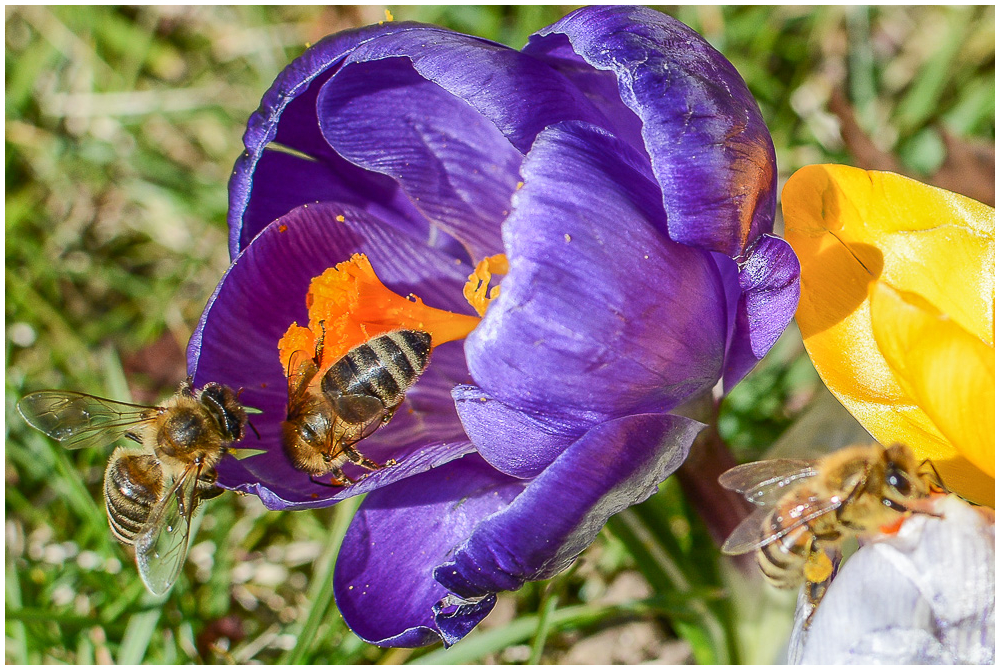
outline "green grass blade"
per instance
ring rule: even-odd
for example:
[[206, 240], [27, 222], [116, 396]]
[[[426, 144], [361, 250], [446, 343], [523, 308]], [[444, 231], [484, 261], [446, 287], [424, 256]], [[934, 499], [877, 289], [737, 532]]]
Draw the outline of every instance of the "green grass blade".
[[556, 609], [558, 605], [559, 599], [557, 595], [550, 592], [547, 596], [541, 608], [538, 623], [538, 628], [533, 639], [532, 644], [531, 654], [528, 661], [528, 665], [536, 665], [540, 663], [545, 646], [551, 627], [552, 614]]
[[147, 592], [140, 601], [140, 610], [131, 615], [122, 640], [117, 659], [117, 663], [121, 665], [137, 665], [143, 662], [151, 640], [157, 632], [157, 626], [162, 614], [162, 608], [169, 594], [162, 596], [154, 596]]
[[279, 664], [295, 664], [302, 663], [313, 644], [317, 629], [328, 614], [333, 598], [333, 577], [337, 556], [349, 525], [361, 501], [361, 496], [347, 499], [338, 504], [335, 509], [335, 520], [328, 537], [328, 542], [317, 562], [317, 566], [308, 594], [309, 610], [305, 620], [296, 636], [296, 642], [293, 648], [279, 659]]
[[[475, 632], [448, 649], [437, 649], [410, 662], [414, 665], [431, 665], [435, 664], [456, 665], [479, 662], [486, 656], [512, 645], [524, 643], [539, 631], [542, 615], [529, 615], [515, 620], [504, 627], [484, 632]], [[667, 613], [673, 609], [669, 599], [653, 598], [620, 605], [603, 606], [587, 605], [577, 605], [552, 610], [548, 626], [549, 632], [601, 623], [620, 617], [634, 617]]]
[[24, 666], [30, 662], [28, 646], [27, 633], [23, 621], [18, 615], [23, 614], [19, 572], [13, 562], [8, 559], [7, 563], [5, 583], [6, 634], [9, 638], [6, 646], [7, 660]]

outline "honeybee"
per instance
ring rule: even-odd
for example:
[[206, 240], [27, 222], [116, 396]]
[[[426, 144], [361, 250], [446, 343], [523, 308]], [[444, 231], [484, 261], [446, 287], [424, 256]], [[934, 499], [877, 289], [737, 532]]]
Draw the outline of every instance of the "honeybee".
[[216, 485], [216, 467], [231, 445], [243, 438], [248, 413], [237, 401], [237, 394], [229, 387], [211, 382], [196, 392], [188, 380], [161, 406], [147, 406], [125, 403], [76, 392], [49, 390], [28, 394], [16, 406], [27, 423], [71, 449], [103, 446], [125, 437], [143, 446], [142, 451], [118, 446], [112, 454], [104, 477], [104, 499], [113, 537], [124, 544], [134, 546], [138, 572], [148, 590], [155, 595], [165, 594], [176, 580], [187, 556], [192, 517], [200, 502], [223, 492]]
[[738, 492], [759, 507], [735, 529], [723, 545], [722, 552], [731, 556], [757, 550], [756, 561], [767, 581], [778, 588], [795, 588], [806, 582], [806, 597], [811, 609], [806, 626], [832, 578], [842, 543], [848, 538], [871, 535], [883, 528], [890, 528], [912, 513], [930, 514], [924, 502], [940, 483], [920, 467], [909, 448], [900, 444], [884, 447], [874, 444], [848, 447], [813, 462], [787, 459], [768, 460], [740, 465], [725, 472], [718, 480], [724, 487]]
[[382, 334], [356, 346], [320, 375], [319, 364], [323, 337], [319, 338], [314, 356], [302, 351], [294, 352], [289, 362], [288, 387], [289, 398], [287, 420], [282, 423], [283, 445], [294, 466], [314, 477], [330, 475], [332, 485], [346, 485], [354, 482], [341, 469], [348, 462], [373, 471], [384, 467], [359, 453], [353, 446], [388, 422], [405, 398], [405, 394], [428, 365], [431, 349], [431, 335], [425, 331], [403, 329]]

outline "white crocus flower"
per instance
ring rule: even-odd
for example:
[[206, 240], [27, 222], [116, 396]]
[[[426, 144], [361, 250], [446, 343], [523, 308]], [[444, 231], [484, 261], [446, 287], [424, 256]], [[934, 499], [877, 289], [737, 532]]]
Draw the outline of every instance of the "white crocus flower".
[[937, 499], [934, 509], [942, 518], [916, 514], [907, 520], [898, 533], [864, 545], [846, 563], [833, 581], [807, 629], [803, 630], [807, 609], [801, 597], [789, 651], [789, 661], [801, 664], [993, 664], [995, 656], [995, 523], [992, 509], [973, 507], [953, 495]]

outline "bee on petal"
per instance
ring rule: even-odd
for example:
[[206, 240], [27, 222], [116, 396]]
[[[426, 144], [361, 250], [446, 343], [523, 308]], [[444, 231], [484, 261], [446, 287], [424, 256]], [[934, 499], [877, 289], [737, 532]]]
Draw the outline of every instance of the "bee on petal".
[[405, 399], [405, 395], [428, 365], [431, 349], [431, 336], [423, 331], [402, 329], [379, 335], [351, 349], [321, 375], [319, 365], [323, 345], [320, 337], [313, 355], [300, 351], [293, 352], [289, 362], [289, 398], [287, 419], [282, 425], [283, 445], [295, 467], [315, 477], [331, 475], [332, 484], [343, 485], [353, 483], [341, 468], [349, 462], [373, 471], [385, 467], [361, 455], [354, 445], [388, 422]]

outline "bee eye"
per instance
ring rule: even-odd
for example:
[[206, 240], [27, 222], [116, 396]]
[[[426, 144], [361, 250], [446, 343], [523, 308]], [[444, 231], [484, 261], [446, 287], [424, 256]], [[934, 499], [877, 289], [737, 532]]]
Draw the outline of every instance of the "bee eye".
[[887, 471], [885, 483], [890, 487], [896, 490], [902, 495], [906, 496], [910, 494], [911, 490], [911, 486], [909, 480], [899, 470], [892, 468]]

